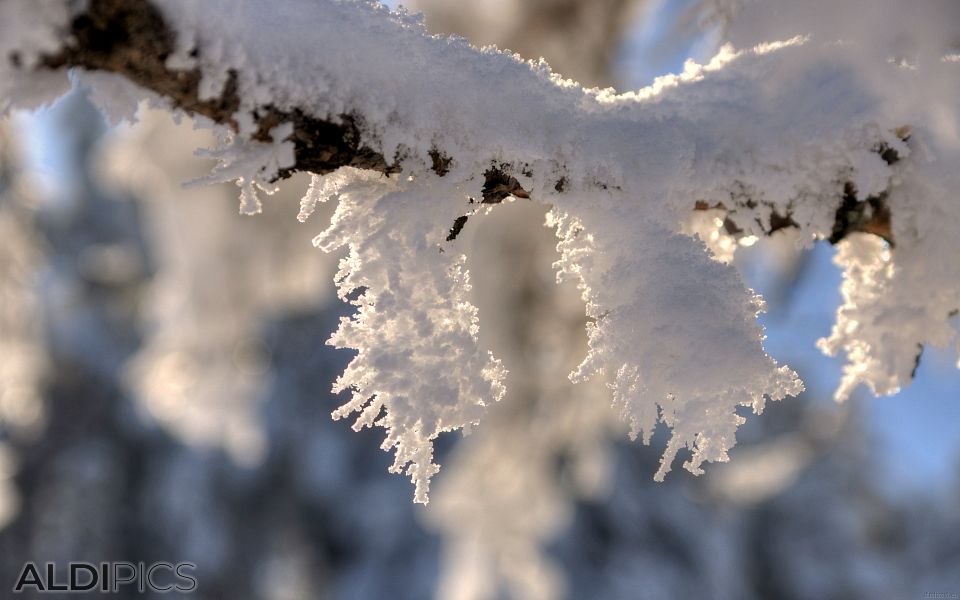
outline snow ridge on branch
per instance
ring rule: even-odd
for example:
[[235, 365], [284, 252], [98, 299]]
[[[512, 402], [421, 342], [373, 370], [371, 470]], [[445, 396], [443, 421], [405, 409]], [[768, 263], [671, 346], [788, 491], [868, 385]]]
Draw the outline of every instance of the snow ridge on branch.
[[[950, 312], [960, 305], [957, 280], [903, 275], [921, 269], [919, 246], [941, 257], [956, 256], [956, 234], [925, 243], [927, 232], [958, 232], [957, 211], [948, 209], [957, 181], [956, 100], [957, 64], [939, 59], [911, 69], [864, 44], [836, 44], [800, 37], [738, 51], [726, 45], [708, 65], [688, 62], [683, 73], [660, 78], [638, 92], [586, 89], [553, 73], [546, 63], [427, 34], [419, 19], [365, 1], [285, 0], [266, 5], [250, 0], [91, 0], [79, 9], [69, 2], [24, 3], [0, 2], [0, 21], [30, 28], [29, 35], [0, 35], [0, 99], [21, 105], [42, 101], [61, 90], [52, 82], [67, 66], [112, 73], [140, 87], [117, 94], [117, 101], [146, 96], [217, 124], [228, 146], [222, 171], [251, 187], [302, 169], [321, 175], [337, 170], [334, 195], [316, 179], [303, 206], [339, 194], [342, 204], [320, 246], [351, 249], [338, 277], [341, 297], [353, 299], [361, 309], [334, 334], [333, 343], [359, 351], [338, 386], [355, 394], [336, 416], [359, 411], [358, 425], [382, 425], [397, 456], [394, 470], [405, 470], [417, 484], [417, 500], [426, 502], [434, 439], [442, 432], [479, 423], [484, 405], [502, 395], [503, 371], [478, 343], [476, 313], [466, 294], [469, 259], [458, 250], [469, 219], [510, 196], [550, 203], [560, 239], [559, 275], [578, 280], [588, 310], [590, 350], [575, 377], [606, 376], [621, 414], [646, 441], [659, 421], [673, 430], [659, 478], [682, 447], [693, 451], [685, 467], [698, 473], [704, 461], [726, 460], [744, 404], [761, 411], [765, 399], [795, 395], [803, 388], [795, 374], [766, 355], [755, 316], [763, 305], [732, 268], [721, 264], [699, 238], [682, 234], [693, 209], [721, 211], [724, 233], [744, 238], [795, 228], [804, 244], [818, 237], [843, 244], [852, 232], [872, 232], [897, 243], [898, 269], [869, 269], [863, 253], [852, 253], [860, 266], [847, 277], [884, 273], [891, 303], [876, 299], [874, 280], [853, 282], [844, 289], [848, 302], [869, 298], [871, 310], [844, 309], [845, 325], [831, 337], [828, 350], [845, 349], [851, 362], [848, 387], [862, 381], [884, 392], [905, 381], [903, 356], [926, 343], [945, 343]], [[905, 286], [925, 285], [937, 302], [926, 317], [909, 316], [924, 309]], [[905, 334], [895, 330], [898, 314], [915, 324]], [[98, 76], [93, 83], [108, 89], [123, 88]]]

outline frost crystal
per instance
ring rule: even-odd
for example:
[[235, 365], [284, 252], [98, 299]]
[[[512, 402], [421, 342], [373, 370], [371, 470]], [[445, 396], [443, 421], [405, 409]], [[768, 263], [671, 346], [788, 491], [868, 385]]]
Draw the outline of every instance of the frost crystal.
[[[960, 307], [956, 194], [960, 156], [959, 63], [956, 59], [956, 9], [944, 4], [843, 2], [871, 19], [859, 31], [838, 31], [851, 18], [822, 19], [832, 2], [772, 3], [796, 16], [789, 27], [767, 27], [779, 12], [744, 6], [717, 57], [702, 66], [689, 61], [680, 75], [664, 77], [637, 92], [586, 89], [551, 72], [546, 63], [427, 34], [420, 20], [368, 1], [156, 0], [156, 4], [178, 38], [167, 68], [198, 68], [200, 99], [217, 99], [230, 80], [239, 105], [216, 156], [222, 163], [206, 181], [237, 180], [245, 213], [260, 210], [257, 192], [296, 164], [290, 123], [273, 128], [271, 144], [251, 140], [259, 110], [268, 107], [335, 123], [354, 116], [360, 143], [396, 168], [391, 176], [344, 170], [313, 182], [299, 213], [305, 220], [319, 200], [340, 199], [333, 223], [316, 241], [323, 249], [349, 248], [338, 278], [339, 292], [359, 309], [330, 340], [358, 353], [335, 387], [354, 394], [335, 416], [360, 412], [356, 427], [380, 425], [388, 430], [384, 447], [397, 449], [394, 470], [406, 470], [417, 484], [416, 500], [425, 502], [429, 478], [434, 472], [432, 441], [442, 432], [471, 426], [503, 392], [503, 369], [477, 341], [477, 313], [466, 297], [467, 273], [456, 242], [444, 244], [454, 222], [475, 217], [483, 175], [493, 168], [514, 179], [529, 196], [551, 206], [560, 239], [559, 273], [580, 283], [589, 319], [589, 351], [575, 374], [577, 380], [600, 374], [610, 379], [615, 405], [634, 432], [647, 440], [658, 421], [673, 429], [657, 478], [663, 477], [680, 447], [693, 450], [685, 468], [698, 473], [704, 460], [725, 460], [739, 422], [737, 405], [762, 410], [765, 398], [779, 399], [803, 389], [795, 374], [766, 355], [756, 317], [762, 303], [727, 264], [729, 244], [707, 232], [713, 255], [691, 233], [705, 228], [689, 222], [694, 207], [722, 213], [744, 245], [783, 227], [796, 228], [800, 240], [844, 239], [838, 260], [847, 273], [837, 327], [822, 348], [847, 354], [846, 378], [837, 396], [845, 398], [860, 381], [885, 394], [908, 382], [923, 344], [948, 344], [955, 332], [949, 320]], [[27, 10], [24, 3], [2, 3], [2, 32], [0, 50], [6, 55], [23, 46], [22, 65], [35, 65], [37, 54], [57, 48], [51, 33], [84, 7], [50, 0]], [[2, 104], [35, 102], [51, 90], [48, 79], [0, 62]], [[438, 148], [449, 163], [442, 178], [430, 168]], [[885, 236], [894, 246], [854, 238], [857, 231]], [[773, 38], [757, 40], [756, 31], [772, 32]]]
[[272, 144], [249, 140], [240, 136], [234, 136], [230, 139], [224, 140], [220, 147], [213, 150], [198, 152], [198, 155], [217, 159], [220, 163], [210, 174], [192, 181], [189, 185], [199, 185], [235, 181], [240, 190], [240, 213], [248, 215], [259, 214], [262, 208], [257, 189], [269, 194], [274, 194], [276, 188], [271, 185], [283, 168], [291, 167], [295, 164], [293, 143], [287, 140], [293, 131], [293, 125], [289, 123], [271, 129]]
[[423, 208], [455, 215], [463, 193], [445, 182], [425, 180], [404, 186], [380, 175], [343, 168], [323, 187], [340, 200], [330, 228], [316, 238], [315, 244], [326, 251], [350, 248], [337, 276], [339, 296], [358, 307], [352, 318], [344, 318], [329, 343], [339, 348], [358, 349], [358, 353], [334, 386], [334, 392], [352, 390], [352, 398], [332, 414], [337, 419], [358, 411], [354, 429], [376, 425], [388, 430], [383, 448], [397, 450], [392, 472], [406, 472], [416, 485], [415, 501], [426, 503], [430, 477], [439, 469], [433, 462], [433, 440], [441, 433], [478, 424], [486, 404], [502, 397], [505, 371], [491, 353], [479, 347], [476, 309], [466, 298], [469, 285], [462, 255], [442, 251], [435, 240], [443, 239], [445, 220], [424, 221]]
[[655, 224], [622, 213], [618, 219], [608, 219], [596, 202], [576, 220], [567, 215], [556, 216], [562, 257], [558, 264], [562, 276], [578, 277], [589, 315], [595, 321], [588, 326], [590, 352], [573, 376], [578, 381], [595, 374], [610, 374], [615, 406], [630, 425], [632, 438], [640, 435], [647, 444], [659, 419], [671, 427], [673, 434], [655, 478], [662, 479], [670, 469], [670, 463], [681, 446], [693, 449], [693, 457], [684, 467], [699, 475], [703, 461], [727, 461], [727, 451], [735, 442], [735, 430], [744, 420], [734, 412], [738, 405], [751, 406], [756, 413], [762, 411], [765, 395], [776, 400], [803, 391], [795, 373], [785, 367], [778, 368], [762, 347], [763, 332], [755, 320], [762, 304], [756, 295], [744, 289], [734, 268], [712, 260], [701, 241], [672, 233]]

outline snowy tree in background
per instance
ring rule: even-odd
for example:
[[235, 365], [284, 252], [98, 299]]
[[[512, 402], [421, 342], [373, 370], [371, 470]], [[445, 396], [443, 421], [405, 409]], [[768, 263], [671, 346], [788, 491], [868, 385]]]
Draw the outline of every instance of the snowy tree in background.
[[[29, 439], [36, 436], [43, 425], [45, 414], [44, 403], [38, 388], [47, 366], [41, 343], [41, 328], [37, 320], [36, 267], [42, 261], [43, 250], [36, 231], [34, 198], [25, 179], [22, 166], [23, 159], [10, 127], [0, 122], [0, 236], [5, 242], [5, 249], [0, 261], [0, 356], [4, 357], [0, 364], [0, 430], [11, 432], [11, 437]], [[6, 440], [0, 438], [0, 528], [10, 521], [18, 510], [20, 499], [11, 479], [18, 458]]]
[[704, 4], [705, 17], [721, 24], [725, 42], [711, 59], [631, 93], [584, 87], [551, 71], [546, 63], [427, 34], [419, 19], [374, 3], [292, 0], [277, 3], [91, 0], [87, 2], [6, 0], [0, 3], [0, 100], [5, 108], [38, 106], [64, 92], [70, 66], [113, 118], [131, 118], [140, 99], [195, 116], [219, 135], [218, 167], [202, 181], [237, 181], [243, 212], [259, 212], [262, 193], [297, 170], [314, 173], [299, 213], [306, 220], [321, 201], [338, 200], [331, 224], [314, 242], [325, 250], [348, 249], [337, 278], [340, 296], [358, 307], [355, 315], [343, 320], [330, 342], [358, 352], [335, 386], [353, 394], [334, 416], [359, 413], [355, 427], [377, 425], [387, 429], [383, 448], [395, 450], [394, 470], [408, 473], [416, 485], [415, 500], [425, 503], [434, 465], [433, 442], [444, 431], [472, 428], [504, 393], [505, 369], [477, 335], [484, 322], [469, 298], [472, 255], [464, 255], [468, 231], [507, 198], [530, 198], [550, 207], [549, 222], [559, 235], [558, 277], [576, 283], [586, 307], [588, 347], [572, 379], [606, 378], [617, 413], [646, 443], [659, 421], [673, 432], [655, 477], [663, 479], [680, 448], [692, 451], [684, 467], [699, 474], [705, 461], [725, 461], [740, 423], [739, 405], [761, 412], [766, 400], [796, 395], [803, 387], [795, 373], [766, 355], [756, 317], [764, 303], [716, 253], [722, 239], [730, 249], [783, 229], [796, 229], [803, 244], [822, 238], [839, 244], [845, 302], [823, 350], [846, 353], [846, 375], [838, 399], [862, 382], [878, 393], [890, 393], [910, 381], [922, 346], [950, 344], [960, 298], [956, 198], [960, 157], [958, 7], [947, 1], [875, 4], [863, 1], [802, 3]]
[[[176, 125], [164, 111], [141, 111], [137, 128], [123, 127], [109, 137], [101, 154], [105, 181], [119, 190], [146, 200], [147, 243], [158, 268], [145, 304], [147, 340], [128, 368], [128, 379], [145, 411], [189, 443], [210, 447], [223, 446], [239, 463], [250, 464], [263, 460], [265, 445], [259, 403], [268, 380], [259, 330], [275, 314], [319, 305], [329, 293], [321, 283], [329, 280], [334, 265], [321, 253], [297, 251], [309, 245], [310, 233], [276, 205], [256, 219], [223, 219], [223, 206], [236, 200], [230, 186], [203, 186], [179, 190], [181, 181], [202, 176], [204, 167], [188, 150], [213, 141], [209, 132]], [[297, 181], [291, 181], [279, 195], [289, 197]], [[268, 278], [270, 285], [257, 285]]]

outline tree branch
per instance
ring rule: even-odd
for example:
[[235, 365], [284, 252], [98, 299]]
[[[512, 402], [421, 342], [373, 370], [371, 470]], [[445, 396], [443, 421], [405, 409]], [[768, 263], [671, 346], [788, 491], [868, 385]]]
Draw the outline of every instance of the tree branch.
[[[58, 53], [42, 58], [43, 67], [52, 69], [79, 67], [122, 75], [131, 81], [166, 98], [174, 106], [193, 116], [202, 116], [238, 130], [235, 114], [240, 108], [236, 72], [232, 72], [219, 98], [201, 100], [199, 90], [202, 75], [198, 67], [192, 70], [174, 70], [165, 65], [175, 48], [176, 34], [149, 0], [90, 0], [88, 9], [72, 19], [67, 41]], [[269, 142], [271, 128], [288, 121], [295, 126], [290, 138], [295, 146], [296, 164], [278, 174], [282, 179], [297, 171], [325, 174], [345, 165], [387, 173], [399, 170], [395, 162], [386, 160], [381, 154], [362, 144], [357, 115], [341, 114], [339, 121], [319, 119], [300, 109], [284, 111], [268, 104], [256, 110], [254, 116], [257, 127], [253, 139]], [[10, 59], [15, 65], [19, 58], [13, 55]]]
[[[200, 92], [201, 72], [199, 68], [184, 70], [168, 67], [167, 60], [175, 51], [177, 34], [150, 0], [90, 0], [86, 9], [73, 18], [65, 34], [66, 42], [58, 52], [42, 57], [41, 64], [46, 70], [75, 67], [118, 74], [166, 99], [175, 107], [193, 116], [201, 116], [238, 130], [236, 115], [241, 106], [236, 72], [231, 70], [219, 98], [202, 98]], [[342, 113], [335, 118], [318, 118], [305, 108], [281, 109], [271, 103], [252, 110], [256, 130], [251, 138], [269, 143], [271, 129], [283, 123], [293, 123], [293, 131], [288, 139], [294, 143], [295, 164], [280, 170], [277, 176], [282, 179], [299, 170], [325, 175], [345, 165], [387, 173], [399, 172], [402, 156], [387, 157], [362, 142], [363, 114]], [[837, 199], [836, 219], [829, 239], [833, 244], [855, 231], [874, 233], [892, 243], [891, 213], [883, 195], [858, 202], [852, 183], [846, 183], [842, 196]], [[511, 165], [494, 163], [484, 174], [482, 204], [498, 203], [508, 196], [529, 198], [530, 194], [511, 173]], [[789, 213], [782, 215], [774, 211], [768, 224], [760, 223], [761, 230], [769, 234], [786, 227], [798, 226]], [[434, 148], [430, 153], [433, 171], [442, 177], [450, 170], [453, 160], [440, 149]], [[896, 151], [884, 146], [877, 150], [890, 165], [898, 159]], [[451, 227], [448, 240], [454, 239], [467, 222], [463, 215]], [[725, 229], [734, 236], [743, 231], [741, 225], [728, 218]], [[723, 204], [712, 205], [698, 200], [693, 209], [726, 208]], [[553, 188], [561, 193], [569, 182], [561, 176]], [[20, 56], [15, 53], [7, 57], [11, 65], [20, 66]]]

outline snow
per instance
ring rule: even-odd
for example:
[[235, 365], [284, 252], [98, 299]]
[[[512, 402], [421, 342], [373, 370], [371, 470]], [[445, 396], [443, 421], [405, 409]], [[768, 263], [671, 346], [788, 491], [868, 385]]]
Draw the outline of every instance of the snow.
[[469, 285], [463, 257], [441, 252], [435, 241], [446, 236], [447, 223], [424, 221], [418, 207], [426, 202], [435, 207], [457, 203], [464, 192], [437, 177], [430, 187], [435, 196], [400, 190], [394, 181], [381, 175], [345, 169], [330, 177], [336, 182], [328, 188], [340, 199], [330, 227], [313, 242], [328, 253], [345, 246], [350, 249], [336, 277], [340, 297], [359, 307], [354, 317], [344, 318], [329, 342], [336, 347], [358, 349], [358, 353], [334, 386], [334, 391], [352, 390], [352, 398], [333, 414], [337, 419], [359, 411], [354, 428], [377, 425], [387, 429], [383, 449], [397, 449], [392, 471], [408, 473], [416, 485], [415, 500], [426, 503], [430, 477], [439, 469], [433, 462], [433, 441], [443, 432], [477, 425], [487, 403], [499, 400], [504, 391], [502, 381], [505, 373], [499, 362], [479, 346], [476, 308], [468, 300]]
[[[830, 235], [843, 185], [853, 181], [861, 198], [885, 193], [893, 213], [895, 249], [854, 236], [844, 241], [838, 260], [846, 273], [837, 326], [823, 349], [845, 353], [848, 365], [838, 398], [863, 381], [878, 393], [890, 393], [908, 381], [918, 344], [948, 344], [954, 334], [948, 315], [960, 305], [956, 197], [960, 137], [957, 100], [960, 64], [948, 59], [950, 23], [940, 23], [933, 36], [903, 44], [896, 27], [927, 23], [944, 5], [933, 2], [916, 11], [851, 4], [885, 27], [840, 37], [804, 4], [795, 21], [801, 29], [776, 29], [775, 39], [751, 38], [749, 24], [771, 16], [744, 8], [744, 30], [730, 29], [729, 44], [704, 66], [689, 61], [680, 75], [657, 79], [650, 88], [624, 93], [582, 87], [551, 72], [545, 61], [527, 61], [492, 48], [475, 49], [461, 39], [428, 36], [418, 18], [370, 2], [287, 0], [281, 2], [160, 0], [157, 4], [179, 35], [169, 66], [201, 68], [203, 97], [217, 97], [231, 71], [237, 72], [240, 132], [224, 136], [214, 180], [237, 179], [245, 213], [260, 210], [255, 191], [293, 161], [284, 124], [274, 130], [273, 144], [249, 141], [255, 109], [267, 105], [334, 120], [344, 113], [358, 116], [364, 143], [388, 157], [401, 157], [402, 173], [391, 177], [345, 169], [313, 183], [300, 215], [305, 218], [317, 201], [337, 196], [339, 204], [330, 228], [316, 240], [322, 249], [350, 248], [337, 279], [341, 296], [357, 305], [357, 316], [343, 321], [330, 342], [359, 352], [335, 387], [354, 395], [334, 416], [360, 412], [356, 427], [379, 425], [388, 430], [384, 447], [397, 450], [393, 470], [407, 472], [417, 485], [416, 500], [426, 502], [429, 479], [435, 472], [432, 441], [442, 432], [474, 425], [503, 393], [503, 367], [478, 342], [477, 309], [467, 300], [468, 280], [460, 245], [444, 241], [455, 218], [474, 210], [486, 169], [501, 164], [539, 201], [550, 205], [560, 239], [558, 273], [579, 283], [586, 305], [590, 349], [573, 377], [608, 376], [616, 409], [645, 442], [659, 421], [673, 431], [656, 478], [663, 478], [680, 447], [693, 451], [684, 467], [698, 474], [704, 461], [725, 461], [741, 419], [734, 410], [742, 404], [760, 412], [766, 398], [780, 399], [803, 390], [794, 372], [767, 356], [756, 316], [763, 302], [698, 239], [683, 234], [695, 204], [722, 205], [746, 238], [765, 235], [774, 214], [792, 216], [804, 244]], [[55, 47], [48, 32], [64, 22], [64, 4], [52, 2], [10, 17], [26, 30], [0, 49], [22, 46], [24, 65]], [[442, 179], [429, 170], [434, 147], [453, 159], [451, 171]], [[900, 161], [889, 165], [878, 156], [881, 147], [896, 149]], [[49, 93], [49, 82], [38, 80], [35, 98]], [[23, 76], [4, 65], [0, 81]], [[22, 101], [5, 86], [6, 101]]]
[[[641, 215], [622, 214], [620, 218], [602, 224], [604, 236], [584, 234], [600, 227], [588, 221], [560, 219], [558, 231], [562, 238], [561, 274], [580, 277], [589, 316], [596, 320], [588, 328], [590, 350], [574, 376], [579, 381], [598, 373], [611, 375], [614, 401], [635, 438], [639, 434], [647, 444], [659, 419], [671, 427], [674, 433], [655, 478], [663, 479], [678, 449], [686, 445], [695, 453], [684, 467], [699, 475], [703, 461], [725, 461], [742, 418], [735, 413], [737, 405], [751, 406], [756, 413], [762, 411], [765, 395], [775, 400], [802, 392], [802, 385], [790, 368], [778, 367], [762, 350], [762, 331], [755, 321], [762, 301], [745, 288], [733, 267], [712, 260], [699, 240], [675, 234], [645, 222]], [[596, 198], [582, 199], [595, 209], [581, 211], [584, 220], [605, 212], [596, 210]]]
[[11, 67], [7, 62], [15, 60], [28, 69], [38, 65], [40, 54], [56, 52], [63, 42], [58, 32], [69, 20], [70, 6], [62, 0], [16, 0], [0, 4], [0, 57], [4, 57], [0, 64], [0, 114], [4, 114], [13, 106], [24, 108], [36, 108], [50, 103], [70, 89], [63, 73], [33, 72], [27, 74]]
[[248, 140], [240, 136], [227, 136], [215, 150], [201, 152], [199, 155], [217, 159], [219, 163], [209, 175], [193, 180], [190, 185], [204, 185], [235, 181], [240, 190], [240, 213], [247, 215], [259, 214], [262, 210], [262, 205], [256, 190], [271, 194], [275, 193], [277, 187], [271, 184], [277, 177], [280, 170], [295, 165], [294, 146], [288, 139], [293, 132], [293, 125], [289, 122], [270, 130], [271, 143]]

